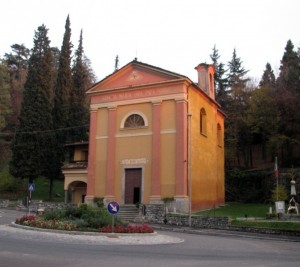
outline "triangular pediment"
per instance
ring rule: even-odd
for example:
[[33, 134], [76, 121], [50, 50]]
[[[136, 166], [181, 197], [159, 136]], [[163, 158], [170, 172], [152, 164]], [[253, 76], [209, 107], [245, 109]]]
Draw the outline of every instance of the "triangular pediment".
[[91, 93], [103, 90], [110, 89], [141, 85], [179, 79], [185, 78], [185, 76], [168, 71], [160, 68], [143, 63], [134, 60], [126, 65], [121, 69], [116, 71], [99, 82], [92, 87], [87, 93]]

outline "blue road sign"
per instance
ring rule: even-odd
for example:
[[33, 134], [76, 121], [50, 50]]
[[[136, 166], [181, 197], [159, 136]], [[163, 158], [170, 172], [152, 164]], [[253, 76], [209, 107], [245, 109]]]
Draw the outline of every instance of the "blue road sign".
[[113, 202], [109, 202], [107, 206], [107, 209], [110, 214], [114, 215], [118, 213], [120, 208], [119, 204], [115, 201], [111, 201]]
[[33, 183], [29, 183], [28, 186], [28, 190], [30, 191], [34, 191], [35, 189], [35, 184]]

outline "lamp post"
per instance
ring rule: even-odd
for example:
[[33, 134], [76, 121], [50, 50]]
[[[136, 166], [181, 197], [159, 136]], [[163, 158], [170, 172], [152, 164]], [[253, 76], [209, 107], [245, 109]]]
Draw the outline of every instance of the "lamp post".
[[188, 177], [189, 195], [189, 227], [193, 226], [192, 225], [192, 220], [191, 216], [192, 212], [192, 145], [191, 126], [191, 122], [192, 114], [190, 113], [188, 113], [188, 139], [189, 143], [188, 145], [189, 147], [188, 152], [189, 150], [188, 161]]

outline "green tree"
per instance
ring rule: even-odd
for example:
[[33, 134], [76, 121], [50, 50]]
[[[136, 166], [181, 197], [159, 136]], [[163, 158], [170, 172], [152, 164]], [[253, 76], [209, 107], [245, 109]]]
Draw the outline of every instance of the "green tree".
[[274, 73], [270, 64], [268, 62], [264, 71], [264, 72], [260, 81], [259, 86], [265, 88], [267, 91], [272, 92], [275, 90], [276, 80]]
[[81, 31], [78, 48], [75, 53], [75, 59], [73, 63], [72, 73], [73, 75], [73, 85], [71, 94], [70, 115], [70, 125], [72, 125], [70, 132], [71, 132], [69, 140], [72, 142], [86, 140], [88, 139], [87, 133], [87, 129], [89, 124], [89, 110], [87, 98], [85, 93], [88, 88], [89, 84], [89, 73], [84, 62], [84, 55], [83, 44], [82, 31]]
[[26, 48], [24, 44], [13, 44], [11, 47], [13, 52], [4, 54], [4, 62], [7, 66], [9, 70], [10, 78], [10, 94], [11, 96], [10, 101], [12, 109], [12, 112], [7, 121], [7, 130], [13, 134], [18, 123], [18, 117], [20, 113], [21, 105], [22, 102], [24, 85], [26, 80], [28, 67], [28, 59], [30, 55], [30, 49]]
[[267, 87], [262, 87], [253, 91], [248, 101], [247, 118], [247, 125], [250, 132], [252, 136], [252, 145], [261, 145], [262, 158], [267, 161], [267, 155], [271, 153], [274, 157], [276, 155], [276, 151], [274, 151], [274, 140], [278, 133], [278, 124], [279, 118], [276, 105], [275, 99], [270, 94]]
[[234, 49], [231, 60], [228, 63], [228, 76], [227, 74], [228, 86], [233, 90], [236, 88], [241, 88], [241, 89], [246, 87], [246, 83], [250, 80], [247, 78], [245, 78], [245, 76], [248, 72], [242, 65], [243, 63], [239, 57], [237, 56], [236, 49]]
[[236, 50], [234, 49], [231, 61], [228, 62], [228, 72], [227, 76], [229, 89], [229, 95], [224, 109], [228, 116], [225, 122], [225, 144], [227, 148], [226, 155], [226, 160], [227, 166], [231, 164], [231, 162], [235, 162], [234, 165], [241, 166], [240, 158], [242, 158], [247, 168], [251, 165], [251, 135], [246, 123], [246, 112], [248, 105], [249, 91], [247, 87], [247, 82], [250, 80], [244, 76], [249, 72], [243, 68], [241, 59], [237, 57]]
[[0, 171], [2, 166], [2, 165], [5, 161], [8, 156], [9, 150], [9, 144], [10, 144], [8, 140], [6, 131], [7, 125], [7, 120], [11, 113], [12, 112], [10, 100], [10, 78], [9, 71], [6, 65], [2, 63], [0, 58]]
[[[70, 20], [68, 15], [66, 20], [65, 27], [65, 31], [61, 50], [59, 59], [59, 63], [57, 79], [55, 90], [54, 106], [54, 110], [53, 115], [56, 129], [61, 129], [57, 133], [61, 148], [64, 145], [68, 137], [68, 132], [62, 130], [70, 126], [69, 123], [70, 105], [70, 101], [72, 86], [72, 81], [71, 58], [72, 50], [71, 35]], [[61, 154], [63, 160], [63, 151]]]
[[276, 90], [275, 95], [280, 117], [279, 126], [279, 132], [282, 137], [283, 143], [281, 150], [281, 160], [283, 164], [289, 167], [295, 164], [300, 164], [300, 158], [296, 152], [300, 144], [300, 115], [299, 111], [300, 101], [300, 58], [298, 53], [294, 50], [294, 46], [290, 40], [288, 40], [283, 57], [282, 57], [279, 76], [276, 82]]
[[4, 57], [5, 59], [6, 64], [12, 68], [14, 68], [13, 67], [18, 69], [23, 68], [27, 68], [28, 66], [28, 59], [30, 55], [30, 50], [23, 44], [14, 44], [10, 47], [12, 48], [12, 53], [5, 53]]
[[10, 171], [13, 176], [29, 180], [30, 183], [41, 175], [48, 175], [49, 171], [48, 166], [48, 160], [52, 158], [52, 145], [54, 142], [52, 131], [53, 130], [52, 119], [53, 83], [53, 72], [54, 74], [53, 56], [50, 47], [50, 41], [47, 35], [48, 29], [42, 24], [35, 33], [34, 44], [31, 56], [29, 60], [27, 81], [24, 86], [24, 97], [19, 118], [20, 122], [17, 128], [15, 136], [12, 145], [12, 158], [10, 162]]
[[71, 42], [71, 32], [69, 14], [66, 20], [62, 46], [59, 55], [58, 65], [57, 77], [55, 89], [54, 107], [53, 111], [54, 127], [56, 130], [57, 145], [56, 149], [55, 149], [57, 153], [56, 157], [60, 159], [59, 162], [64, 162], [64, 155], [65, 151], [64, 146], [67, 140], [68, 136], [69, 119], [70, 109], [70, 100], [72, 85], [71, 57], [71, 55], [73, 46]]
[[228, 82], [226, 76], [225, 78], [226, 69], [225, 71], [225, 66], [222, 62], [218, 62], [220, 57], [219, 52], [216, 47], [215, 45], [212, 50], [212, 54], [210, 56], [211, 60], [212, 60], [215, 67], [215, 73], [214, 77], [215, 85], [215, 90], [216, 100], [220, 103], [223, 108], [226, 104], [228, 99], [228, 95], [226, 90]]
[[11, 114], [10, 95], [10, 78], [9, 71], [6, 65], [1, 62], [0, 63], [0, 133], [6, 125], [7, 123], [7, 117]]

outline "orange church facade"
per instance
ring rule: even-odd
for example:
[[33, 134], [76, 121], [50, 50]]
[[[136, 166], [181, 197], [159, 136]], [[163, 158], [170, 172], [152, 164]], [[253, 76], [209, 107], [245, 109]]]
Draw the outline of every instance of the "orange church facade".
[[224, 204], [224, 115], [215, 99], [214, 92], [214, 65], [202, 64], [196, 67], [199, 79], [197, 85], [185, 76], [134, 60], [93, 86], [87, 93], [90, 98], [90, 124], [88, 158], [88, 167], [80, 170], [81, 174], [73, 170], [64, 170], [65, 178], [65, 191], [77, 183], [86, 185], [85, 191], [81, 188], [78, 192], [74, 189], [74, 202], [84, 197], [86, 203], [93, 203], [96, 198], [103, 198], [105, 202], [114, 200], [122, 204], [132, 204], [137, 202], [147, 204], [161, 203], [167, 198], [172, 200], [172, 205], [179, 211], [188, 211], [190, 202], [193, 210], [200, 210]]

